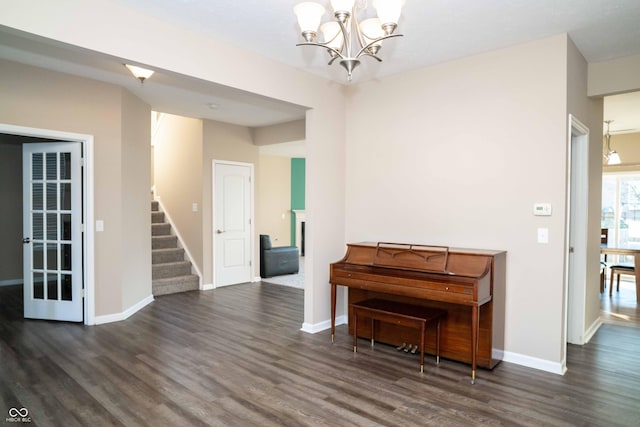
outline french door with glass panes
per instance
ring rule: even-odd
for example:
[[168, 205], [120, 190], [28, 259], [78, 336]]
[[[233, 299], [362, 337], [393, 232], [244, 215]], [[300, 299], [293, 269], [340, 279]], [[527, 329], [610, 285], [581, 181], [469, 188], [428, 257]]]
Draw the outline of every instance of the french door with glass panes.
[[23, 145], [23, 221], [24, 237], [23, 241], [24, 265], [24, 317], [29, 318], [68, 321], [83, 321], [82, 274], [82, 190], [81, 167], [81, 143], [77, 142], [28, 143]]

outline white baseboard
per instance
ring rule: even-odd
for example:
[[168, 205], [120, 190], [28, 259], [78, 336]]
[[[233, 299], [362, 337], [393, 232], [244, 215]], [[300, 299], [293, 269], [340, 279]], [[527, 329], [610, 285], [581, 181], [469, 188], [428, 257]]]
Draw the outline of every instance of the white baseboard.
[[567, 369], [565, 363], [551, 361], [511, 352], [505, 351], [504, 354], [503, 361], [520, 365], [556, 374], [563, 375], [565, 374]]
[[215, 289], [214, 285], [212, 284], [203, 284], [201, 288], [202, 291], [211, 290]]
[[149, 295], [149, 296], [145, 298], [126, 310], [120, 313], [118, 313], [100, 316], [95, 316], [94, 321], [95, 325], [110, 323], [124, 320], [154, 301], [153, 295]]
[[585, 344], [589, 342], [591, 338], [592, 338], [603, 323], [602, 319], [598, 318], [585, 332]]
[[23, 280], [21, 277], [20, 279], [4, 280], [0, 280], [0, 287], [5, 286], [21, 285], [23, 284]]
[[[309, 333], [314, 334], [331, 328], [331, 320], [325, 320], [325, 321], [314, 324], [304, 322], [300, 330]], [[341, 316], [337, 316], [335, 323], [336, 326], [348, 323], [347, 322], [347, 318], [346, 314]]]

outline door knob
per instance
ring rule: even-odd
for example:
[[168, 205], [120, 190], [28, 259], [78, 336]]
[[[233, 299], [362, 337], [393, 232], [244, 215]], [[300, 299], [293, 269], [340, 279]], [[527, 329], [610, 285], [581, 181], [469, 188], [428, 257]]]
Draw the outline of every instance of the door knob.
[[216, 232], [217, 234], [221, 234], [225, 231], [223, 231], [219, 229], [217, 229]]
[[22, 242], [23, 244], [27, 244], [31, 242], [30, 238], [28, 237], [24, 238], [23, 237]]

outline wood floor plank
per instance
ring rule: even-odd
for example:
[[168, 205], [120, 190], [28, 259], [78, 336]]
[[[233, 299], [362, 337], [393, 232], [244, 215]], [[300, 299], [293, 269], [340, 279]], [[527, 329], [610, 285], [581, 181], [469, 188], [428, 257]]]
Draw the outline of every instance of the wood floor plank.
[[[72, 323], [23, 320], [21, 288], [16, 286], [0, 287], [0, 421], [10, 408], [28, 408], [34, 426], [428, 426], [576, 426], [640, 426], [640, 327], [616, 320], [603, 325], [586, 346], [567, 346], [568, 371], [564, 377], [503, 362], [492, 371], [480, 370], [476, 385], [469, 384], [469, 366], [444, 359], [439, 365], [428, 355], [423, 374], [419, 370], [418, 357], [379, 343], [373, 348], [363, 339], [356, 354], [352, 350], [353, 343], [345, 325], [339, 326], [334, 344], [327, 330], [313, 335], [301, 332], [304, 290], [257, 282], [207, 291], [162, 296], [125, 321], [90, 327]], [[630, 300], [623, 295], [608, 301], [607, 310], [613, 310], [618, 302]], [[639, 319], [636, 306], [624, 309], [626, 318]]]

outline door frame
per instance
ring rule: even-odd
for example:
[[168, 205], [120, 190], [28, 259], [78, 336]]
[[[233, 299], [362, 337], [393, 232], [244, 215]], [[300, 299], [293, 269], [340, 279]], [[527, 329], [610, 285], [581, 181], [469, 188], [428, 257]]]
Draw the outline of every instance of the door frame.
[[561, 361], [566, 370], [566, 343], [583, 345], [587, 340], [585, 326], [587, 273], [588, 269], [588, 212], [589, 190], [589, 128], [570, 114], [568, 121], [567, 158], [567, 192], [565, 261], [564, 312], [564, 336]]
[[215, 250], [216, 246], [217, 236], [215, 232], [216, 184], [216, 166], [221, 165], [244, 166], [249, 167], [250, 173], [250, 183], [249, 187], [250, 195], [250, 219], [250, 234], [249, 238], [250, 250], [250, 282], [256, 282], [255, 269], [256, 264], [255, 259], [255, 199], [254, 176], [255, 170], [253, 163], [212, 159], [212, 186], [211, 190], [212, 194], [211, 228], [212, 241], [212, 276], [213, 290], [218, 287], [216, 280], [216, 254]]
[[84, 300], [83, 304], [84, 314], [83, 324], [88, 325], [95, 325], [95, 252], [94, 219], [94, 139], [93, 135], [75, 133], [46, 129], [18, 126], [0, 123], [0, 133], [23, 136], [81, 143], [83, 156], [82, 173], [83, 184], [82, 189], [83, 194], [82, 211], [84, 222], [82, 237], [83, 247], [83, 258], [82, 273], [84, 288]]

